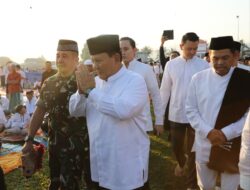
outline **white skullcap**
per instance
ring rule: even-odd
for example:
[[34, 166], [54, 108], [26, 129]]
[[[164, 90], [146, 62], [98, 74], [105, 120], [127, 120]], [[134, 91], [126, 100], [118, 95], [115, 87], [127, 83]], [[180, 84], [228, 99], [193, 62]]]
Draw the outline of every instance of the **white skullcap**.
[[93, 64], [92, 60], [88, 59], [84, 61], [84, 65], [93, 65]]

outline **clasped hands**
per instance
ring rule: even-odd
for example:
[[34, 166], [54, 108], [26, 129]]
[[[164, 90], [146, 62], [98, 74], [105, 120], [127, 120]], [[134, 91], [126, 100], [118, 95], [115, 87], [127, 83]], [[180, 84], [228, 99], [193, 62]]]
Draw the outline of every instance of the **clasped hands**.
[[219, 146], [224, 144], [227, 140], [225, 134], [220, 130], [216, 129], [212, 129], [208, 134], [207, 137], [213, 146]]
[[92, 89], [95, 88], [95, 81], [94, 77], [95, 77], [94, 73], [89, 72], [87, 68], [87, 67], [82, 64], [80, 64], [77, 66], [77, 70], [75, 71], [77, 84], [79, 93], [82, 94], [84, 94], [88, 89]]

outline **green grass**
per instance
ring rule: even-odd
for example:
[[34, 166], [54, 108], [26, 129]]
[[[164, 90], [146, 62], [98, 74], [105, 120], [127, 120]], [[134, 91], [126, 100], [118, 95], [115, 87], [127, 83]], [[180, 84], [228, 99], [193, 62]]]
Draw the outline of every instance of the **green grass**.
[[[151, 143], [150, 163], [149, 170], [149, 174], [150, 184], [151, 190], [181, 190], [185, 189], [185, 177], [180, 178], [174, 177], [173, 173], [176, 162], [174, 160], [171, 153], [170, 144], [166, 141], [167, 135], [165, 132], [161, 137], [157, 137], [153, 135], [150, 135]], [[47, 154], [43, 163], [43, 169], [36, 173], [35, 175], [28, 179], [25, 179], [22, 175], [21, 169], [18, 169], [6, 175], [5, 179], [7, 184], [8, 190], [44, 190], [48, 188], [49, 181], [48, 176], [48, 165]]]

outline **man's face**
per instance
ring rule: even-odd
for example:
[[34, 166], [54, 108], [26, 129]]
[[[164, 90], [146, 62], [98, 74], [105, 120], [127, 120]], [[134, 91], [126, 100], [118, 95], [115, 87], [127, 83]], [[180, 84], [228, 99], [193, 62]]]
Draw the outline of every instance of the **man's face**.
[[135, 58], [136, 50], [136, 48], [133, 48], [128, 40], [124, 40], [120, 41], [120, 47], [122, 55], [122, 61], [126, 64], [127, 64]]
[[50, 71], [52, 68], [51, 64], [49, 63], [45, 63], [45, 69], [46, 71]]
[[24, 115], [26, 113], [26, 109], [27, 108], [23, 107], [22, 108], [19, 113], [19, 114]]
[[236, 55], [229, 50], [231, 49], [224, 49], [222, 50], [210, 50], [209, 53], [211, 62], [214, 68], [216, 73], [222, 76], [226, 75], [229, 71], [232, 66], [235, 65], [236, 59]]
[[26, 96], [28, 100], [32, 100], [33, 96], [33, 94], [31, 93], [27, 94]]
[[89, 72], [93, 72], [94, 70], [93, 65], [86, 65], [87, 68]]
[[58, 70], [59, 74], [66, 75], [68, 75], [72, 73], [75, 69], [78, 63], [78, 56], [76, 52], [68, 51], [57, 51], [56, 58], [56, 63]]
[[181, 44], [180, 47], [182, 51], [183, 55], [185, 59], [192, 59], [196, 54], [198, 47], [199, 41], [195, 41], [195, 42], [187, 40], [186, 42]]
[[106, 80], [111, 76], [114, 74], [115, 70], [116, 59], [116, 55], [112, 55], [111, 57], [106, 53], [99, 53], [101, 54], [92, 55], [91, 58], [94, 64], [94, 68], [96, 71], [98, 75], [102, 80]]

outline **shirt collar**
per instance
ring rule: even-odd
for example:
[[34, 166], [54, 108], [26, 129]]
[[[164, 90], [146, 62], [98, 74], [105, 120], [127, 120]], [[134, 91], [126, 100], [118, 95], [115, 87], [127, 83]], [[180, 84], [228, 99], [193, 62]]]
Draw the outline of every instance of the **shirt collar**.
[[183, 61], [187, 62], [191, 62], [197, 58], [198, 57], [194, 56], [190, 59], [186, 60], [182, 54], [181, 56], [179, 56]]
[[[130, 68], [130, 69], [134, 67], [136, 63], [136, 59], [135, 58], [129, 62], [128, 69]], [[124, 63], [124, 65], [125, 65], [125, 64]]]
[[214, 68], [213, 66], [212, 68], [212, 72], [213, 70], [214, 75], [220, 78], [230, 78], [235, 68], [236, 67], [231, 67], [229, 71], [226, 75], [222, 76], [216, 73], [215, 69]]
[[126, 69], [124, 65], [123, 65], [118, 72], [117, 71], [114, 75], [110, 76], [107, 80], [108, 83], [116, 80], [122, 76], [126, 71]]

